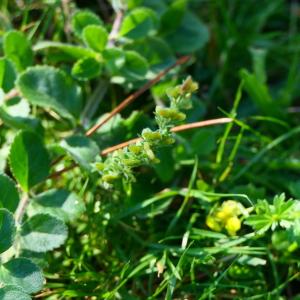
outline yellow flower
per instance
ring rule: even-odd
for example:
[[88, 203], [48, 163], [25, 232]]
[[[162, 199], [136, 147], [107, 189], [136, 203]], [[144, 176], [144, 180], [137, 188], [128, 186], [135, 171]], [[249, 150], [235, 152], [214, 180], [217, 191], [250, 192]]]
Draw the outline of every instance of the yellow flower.
[[225, 229], [227, 230], [228, 234], [232, 236], [237, 234], [235, 233], [240, 230], [241, 226], [241, 222], [237, 216], [233, 216], [228, 219], [225, 224]]
[[215, 231], [220, 232], [222, 229], [221, 225], [217, 222], [217, 219], [211, 215], [208, 215], [206, 219], [206, 225], [211, 229]]

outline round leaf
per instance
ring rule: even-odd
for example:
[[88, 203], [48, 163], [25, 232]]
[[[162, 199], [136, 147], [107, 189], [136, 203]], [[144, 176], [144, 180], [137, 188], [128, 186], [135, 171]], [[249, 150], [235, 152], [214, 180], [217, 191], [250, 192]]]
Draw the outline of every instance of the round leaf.
[[47, 108], [51, 108], [63, 117], [68, 118], [76, 117], [80, 114], [81, 108], [81, 92], [78, 86], [66, 76], [66, 74], [62, 71], [49, 66], [34, 66], [36, 67], [29, 68], [23, 73], [19, 77], [16, 84], [23, 97], [27, 99], [31, 104]]
[[77, 14], [76, 12], [72, 18], [72, 26], [75, 33], [78, 37], [81, 37], [82, 32], [85, 27], [89, 25], [102, 25], [103, 23], [101, 19], [95, 14], [90, 11], [86, 11], [78, 11]]
[[84, 28], [83, 33], [82, 32], [84, 42], [87, 46], [96, 51], [101, 52], [104, 50], [108, 40], [108, 34], [106, 30], [103, 26], [95, 25], [89, 25]]
[[9, 177], [4, 174], [0, 174], [0, 205], [5, 208], [12, 212], [14, 212], [16, 209], [18, 205], [20, 199], [19, 198], [19, 194], [17, 189], [14, 183]]
[[42, 289], [44, 279], [41, 271], [38, 266], [37, 266], [28, 259], [24, 258], [17, 258], [11, 260], [4, 264], [0, 266], [0, 282], [6, 285], [13, 285], [19, 287], [28, 294], [37, 292]]
[[120, 31], [120, 35], [125, 36], [131, 39], [135, 39], [142, 38], [150, 34], [154, 34], [158, 27], [158, 19], [154, 11], [148, 8], [142, 7], [132, 10], [124, 19]]
[[19, 287], [11, 285], [9, 285], [0, 289], [0, 299], [3, 300], [31, 300], [31, 297], [27, 294], [22, 291]]
[[54, 249], [60, 246], [64, 243], [66, 239], [68, 234], [67, 227], [62, 220], [48, 214], [37, 214], [30, 218], [22, 225], [21, 232], [21, 247], [24, 249], [37, 252], [46, 252]]
[[52, 189], [38, 195], [31, 201], [28, 209], [29, 215], [32, 215], [40, 213], [46, 213], [52, 215], [61, 219], [66, 222], [73, 221], [81, 215], [85, 211], [85, 207], [83, 201], [77, 197], [77, 195], [68, 191], [64, 189]]
[[15, 223], [13, 215], [7, 210], [5, 209], [0, 209], [0, 253], [2, 253], [9, 249], [12, 245], [13, 244], [16, 231]]
[[3, 43], [3, 47], [5, 55], [8, 58], [15, 64], [17, 71], [21, 71], [25, 69], [33, 63], [33, 54], [30, 43], [22, 32], [16, 31], [8, 31], [4, 36]]
[[173, 32], [166, 37], [167, 42], [168, 42], [173, 50], [177, 53], [187, 54], [197, 50], [201, 48], [208, 42], [209, 36], [209, 32], [207, 28], [199, 19], [196, 15], [190, 12], [186, 12], [183, 18], [181, 25]]
[[145, 79], [145, 76], [148, 70], [148, 64], [145, 58], [138, 54], [137, 52], [133, 51], [126, 51], [125, 54], [125, 63], [123, 67], [119, 70], [119, 76], [124, 77], [125, 80], [130, 81], [141, 80]]
[[102, 66], [102, 64], [97, 60], [91, 57], [86, 57], [88, 58], [83, 58], [77, 61], [74, 65], [72, 69], [72, 75], [76, 78], [80, 80], [88, 80], [99, 76], [101, 72]]
[[38, 183], [46, 179], [49, 173], [50, 165], [50, 161], [47, 150], [45, 148], [39, 136], [32, 132], [26, 131], [21, 131], [15, 138], [11, 146], [10, 153], [9, 157], [10, 167], [14, 176], [21, 186], [26, 192], [32, 187]]
[[120, 68], [125, 64], [125, 52], [122, 50], [118, 48], [108, 48], [103, 51], [103, 55], [105, 62], [105, 66], [108, 70], [109, 72], [113, 74], [117, 73]]

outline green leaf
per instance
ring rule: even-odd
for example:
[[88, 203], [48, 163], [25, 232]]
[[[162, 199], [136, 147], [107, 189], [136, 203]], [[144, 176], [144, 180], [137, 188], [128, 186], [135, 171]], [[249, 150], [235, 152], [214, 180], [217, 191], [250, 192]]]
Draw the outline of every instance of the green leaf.
[[[167, 67], [175, 62], [175, 57], [173, 54], [171, 49], [167, 43], [162, 39], [155, 37], [148, 37], [137, 42], [126, 45], [126, 50], [133, 50], [139, 53], [142, 53], [143, 56], [147, 61], [150, 66], [152, 71], [156, 73], [161, 71]], [[164, 92], [165, 95], [165, 89]]]
[[16, 31], [9, 31], [4, 35], [3, 42], [3, 47], [5, 55], [8, 58], [15, 64], [17, 71], [21, 71], [32, 65], [33, 61], [33, 54], [30, 43], [22, 32]]
[[62, 71], [49, 66], [35, 66], [37, 67], [28, 68], [25, 72], [21, 74], [17, 81], [17, 86], [23, 97], [27, 99], [32, 104], [46, 108], [50, 108], [54, 110], [63, 117], [70, 118], [79, 116], [81, 108], [81, 89]]
[[67, 227], [62, 220], [48, 214], [36, 214], [30, 218], [22, 225], [21, 232], [21, 236], [20, 241], [22, 249], [24, 249], [36, 252], [46, 252], [57, 248], [62, 245], [65, 241], [67, 237], [68, 233]]
[[15, 138], [12, 144], [9, 157], [10, 167], [14, 176], [17, 180], [23, 189], [27, 192], [32, 187], [38, 183], [46, 179], [49, 173], [50, 165], [50, 161], [48, 153], [43, 144], [39, 136], [32, 132], [26, 131], [21, 131]]
[[251, 215], [247, 218], [245, 223], [253, 228], [253, 229], [262, 233], [270, 229], [270, 227], [273, 231], [276, 227], [289, 228], [300, 218], [300, 202], [292, 199], [286, 201], [284, 193], [280, 195], [276, 195], [273, 200], [273, 204], [269, 204], [266, 200], [259, 200], [255, 206], [256, 215]]
[[131, 39], [135, 39], [142, 38], [148, 35], [155, 33], [157, 29], [159, 24], [158, 22], [158, 18], [155, 12], [151, 9], [144, 7], [138, 7], [140, 8], [133, 9], [124, 19], [120, 31], [120, 35]]
[[117, 73], [120, 68], [125, 64], [125, 52], [122, 50], [118, 48], [108, 48], [103, 51], [103, 57], [105, 62], [105, 66], [110, 73], [113, 74]]
[[217, 144], [216, 141], [216, 131], [212, 129], [203, 129], [201, 130], [196, 132], [193, 136], [191, 144], [194, 153], [200, 155], [206, 155], [210, 154], [213, 150], [215, 150]]
[[27, 293], [35, 293], [42, 289], [44, 279], [41, 271], [38, 266], [37, 266], [28, 259], [24, 258], [15, 258], [0, 266], [0, 282], [6, 285], [13, 285], [19, 287]]
[[105, 49], [108, 39], [108, 35], [107, 31], [103, 26], [95, 25], [89, 25], [84, 28], [84, 29], [82, 33], [83, 39], [85, 44], [90, 48], [96, 51], [101, 52]]
[[122, 83], [126, 81], [133, 81], [142, 80], [144, 79], [149, 67], [147, 62], [146, 59], [136, 52], [134, 51], [126, 51], [125, 54], [125, 63], [121, 69], [119, 71], [115, 78], [112, 78], [112, 81], [118, 83]]
[[13, 285], [8, 285], [0, 289], [0, 299], [3, 300], [31, 300], [31, 298], [28, 294], [24, 293], [24, 291], [18, 287]]
[[3, 208], [5, 208], [13, 213], [16, 209], [18, 205], [20, 199], [19, 198], [19, 194], [14, 182], [6, 175], [4, 174], [0, 174], [0, 206], [2, 205]]
[[75, 135], [70, 137], [69, 137], [64, 140], [60, 143], [60, 146], [67, 151], [68, 155], [69, 153], [73, 159], [82, 167], [87, 170], [91, 170], [90, 163], [94, 162], [96, 157], [100, 152], [96, 142], [84, 136]]
[[171, 47], [177, 53], [183, 54], [187, 54], [195, 51], [202, 48], [208, 41], [209, 37], [209, 32], [207, 28], [199, 19], [196, 15], [190, 12], [186, 12], [183, 18], [180, 26], [173, 32], [166, 36], [167, 41]]
[[103, 23], [101, 19], [95, 14], [90, 11], [86, 11], [79, 11], [74, 14], [72, 18], [72, 26], [75, 33], [78, 37], [81, 37], [82, 32], [86, 26], [87, 27], [89, 25], [102, 25]]
[[0, 253], [2, 253], [9, 249], [13, 244], [16, 232], [16, 228], [14, 218], [12, 214], [8, 210], [0, 208], [0, 238], [1, 236], [0, 243]]
[[93, 58], [89, 57], [85, 58], [83, 58], [77, 61], [74, 65], [72, 69], [72, 75], [76, 78], [83, 81], [91, 79], [97, 77], [101, 74], [102, 66], [102, 64], [97, 60]]
[[161, 16], [160, 25], [160, 33], [162, 34], [166, 34], [172, 32], [172, 31], [177, 29], [180, 25], [184, 16], [186, 9], [187, 0], [174, 0], [169, 6], [166, 12]]
[[244, 82], [243, 86], [246, 91], [249, 95], [251, 99], [255, 104], [258, 109], [263, 113], [269, 116], [279, 117], [283, 117], [283, 111], [279, 105], [279, 103], [274, 102], [271, 96], [267, 85], [257, 79], [255, 75], [250, 73], [246, 70], [241, 70], [240, 75]]
[[43, 135], [43, 128], [39, 119], [36, 119], [31, 117], [13, 116], [8, 113], [4, 108], [5, 107], [0, 107], [0, 118], [3, 122], [5, 124], [10, 127], [21, 130], [24, 130], [33, 131], [39, 134], [39, 135]]
[[[67, 61], [72, 61], [83, 58], [84, 57], [94, 57], [99, 54], [95, 53], [93, 50], [83, 47], [70, 44], [48, 41], [41, 41], [34, 46], [34, 50], [36, 51], [40, 51], [50, 49], [56, 50], [58, 53], [57, 57], [55, 61], [59, 62], [60, 61], [66, 62]], [[56, 56], [55, 55], [52, 50], [48, 58], [51, 60], [53, 60], [52, 56]]]
[[52, 189], [38, 195], [33, 199], [31, 201], [27, 211], [30, 216], [40, 213], [44, 213], [52, 215], [61, 219], [67, 222], [71, 222], [78, 218], [85, 211], [85, 207], [83, 202], [75, 193], [71, 193], [64, 189]]
[[14, 86], [14, 85], [16, 78], [16, 72], [14, 66], [10, 60], [4, 57], [3, 57], [1, 58], [0, 59], [0, 86], [3, 90], [6, 93], [11, 90]]

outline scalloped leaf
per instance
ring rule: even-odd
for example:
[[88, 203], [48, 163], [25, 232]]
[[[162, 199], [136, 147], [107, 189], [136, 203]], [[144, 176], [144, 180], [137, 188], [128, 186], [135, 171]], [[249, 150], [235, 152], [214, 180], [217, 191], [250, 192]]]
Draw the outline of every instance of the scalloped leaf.
[[29, 117], [17, 116], [13, 116], [8, 113], [4, 107], [0, 107], [0, 118], [3, 122], [5, 124], [10, 127], [21, 130], [24, 130], [33, 131], [37, 133], [42, 136], [44, 131], [42, 126], [40, 120], [35, 118]]
[[0, 243], [0, 253], [2, 253], [9, 249], [13, 244], [16, 232], [16, 228], [14, 218], [12, 214], [8, 210], [4, 209], [0, 209], [0, 238], [1, 236]]
[[72, 71], [72, 75], [76, 78], [84, 81], [97, 77], [101, 74], [102, 67], [102, 63], [101, 63], [97, 60], [91, 57], [87, 57], [79, 60], [73, 65]]
[[90, 48], [96, 51], [101, 52], [105, 49], [108, 39], [108, 35], [107, 31], [104, 26], [94, 25], [87, 25], [83, 30], [82, 35], [84, 43]]
[[22, 249], [38, 252], [46, 252], [57, 248], [62, 245], [65, 241], [67, 237], [68, 233], [67, 227], [64, 222], [60, 219], [48, 214], [36, 214], [30, 218], [22, 225], [20, 241]]
[[50, 161], [48, 153], [41, 140], [38, 135], [32, 132], [26, 131], [21, 131], [15, 138], [11, 146], [9, 158], [10, 167], [14, 176], [21, 186], [27, 193], [29, 189], [35, 185], [46, 179], [49, 173], [50, 165]]
[[0, 206], [1, 206], [14, 213], [16, 209], [20, 200], [18, 191], [13, 180], [8, 177], [8, 176], [4, 174], [0, 174]]
[[144, 7], [138, 7], [140, 8], [133, 9], [124, 19], [121, 26], [120, 33], [121, 36], [126, 36], [127, 38], [134, 39], [142, 38], [148, 35], [155, 33], [158, 28], [159, 24], [158, 18], [156, 14], [152, 9]]
[[94, 162], [97, 155], [99, 154], [100, 150], [96, 142], [91, 139], [84, 136], [76, 135], [69, 137], [62, 141], [60, 144], [61, 147], [66, 150], [69, 155], [82, 167], [87, 170], [91, 169], [90, 163]]
[[31, 44], [26, 37], [23, 32], [13, 30], [8, 32], [4, 35], [3, 42], [3, 47], [5, 55], [8, 58], [13, 62], [17, 70], [21, 71], [32, 65], [33, 61], [33, 53], [31, 48]]
[[149, 66], [146, 59], [138, 53], [135, 51], [125, 51], [125, 63], [116, 75], [116, 77], [112, 79], [112, 81], [118, 83], [122, 83], [125, 81], [136, 81], [145, 79]]
[[67, 222], [71, 222], [77, 219], [85, 210], [85, 206], [82, 200], [74, 193], [72, 193], [64, 189], [52, 189], [38, 195], [33, 199], [31, 201], [27, 211], [30, 216], [41, 213], [49, 214], [59, 218]]
[[187, 11], [184, 15], [181, 23], [179, 27], [171, 33], [166, 36], [166, 40], [173, 49], [178, 53], [183, 54], [187, 54], [202, 48], [209, 40], [209, 32], [206, 26], [194, 13]]
[[31, 297], [18, 287], [13, 285], [8, 285], [0, 289], [0, 299], [3, 300], [31, 300]]
[[0, 266], [0, 283], [7, 285], [13, 285], [18, 287], [24, 291], [29, 294], [37, 292], [42, 289], [44, 279], [40, 268], [28, 259], [24, 258], [15, 258]]
[[23, 97], [27, 99], [31, 104], [46, 108], [50, 108], [54, 110], [63, 117], [72, 119], [79, 116], [81, 109], [81, 90], [63, 71], [49, 66], [34, 66], [36, 67], [29, 68], [18, 77], [16, 84]]
[[72, 26], [75, 33], [78, 37], [81, 37], [82, 32], [85, 27], [89, 25], [102, 25], [103, 23], [102, 21], [97, 15], [90, 11], [86, 10], [80, 10], [73, 15], [72, 20]]

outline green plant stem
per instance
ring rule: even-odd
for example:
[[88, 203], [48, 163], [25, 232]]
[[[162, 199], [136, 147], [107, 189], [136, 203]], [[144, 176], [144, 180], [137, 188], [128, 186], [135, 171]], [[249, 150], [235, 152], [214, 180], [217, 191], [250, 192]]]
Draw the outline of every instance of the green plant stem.
[[20, 201], [16, 211], [15, 214], [15, 219], [17, 224], [21, 224], [22, 222], [23, 217], [26, 211], [26, 209], [29, 203], [29, 197], [27, 193], [24, 193], [24, 194]]

